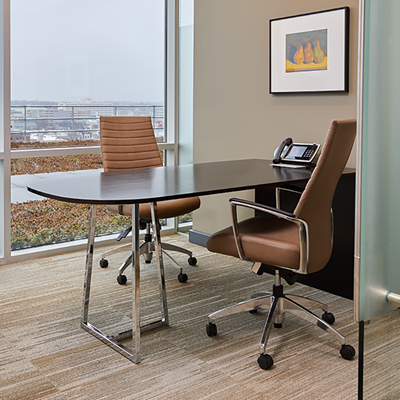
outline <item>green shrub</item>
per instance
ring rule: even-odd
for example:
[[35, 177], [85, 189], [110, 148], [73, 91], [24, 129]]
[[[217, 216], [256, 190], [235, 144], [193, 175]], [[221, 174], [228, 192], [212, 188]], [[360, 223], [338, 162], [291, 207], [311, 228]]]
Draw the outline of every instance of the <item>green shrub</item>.
[[[87, 238], [88, 234], [90, 214], [90, 206], [85, 204], [65, 203], [50, 199], [37, 200], [21, 203], [11, 204], [11, 246], [12, 250], [74, 240]], [[104, 206], [98, 206], [95, 235], [102, 235], [121, 231], [131, 224], [130, 217], [109, 213]]]

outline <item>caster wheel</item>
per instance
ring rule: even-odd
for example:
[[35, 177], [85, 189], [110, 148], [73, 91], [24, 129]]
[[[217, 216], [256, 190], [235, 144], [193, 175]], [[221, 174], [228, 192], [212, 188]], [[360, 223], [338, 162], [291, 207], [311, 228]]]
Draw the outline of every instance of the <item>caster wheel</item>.
[[261, 354], [257, 360], [259, 365], [261, 369], [267, 370], [271, 368], [273, 365], [274, 364], [273, 359], [269, 354]]
[[340, 351], [341, 357], [347, 360], [351, 360], [354, 358], [355, 354], [355, 349], [350, 345], [342, 345], [342, 347]]
[[188, 279], [188, 277], [186, 273], [181, 273], [178, 275], [178, 279], [180, 283], [186, 283]]
[[331, 325], [335, 322], [335, 318], [333, 314], [329, 312], [324, 312], [324, 313], [321, 318], [326, 322]]
[[145, 260], [146, 265], [147, 264], [150, 264], [151, 262], [151, 260]]
[[282, 328], [282, 323], [274, 323], [274, 327], [279, 329]]
[[256, 314], [258, 310], [256, 309], [252, 309], [254, 310], [250, 310], [249, 313], [254, 314]]
[[207, 334], [209, 337], [218, 335], [217, 334], [217, 326], [213, 323], [208, 323], [206, 326], [206, 330]]
[[105, 259], [101, 259], [100, 262], [100, 267], [103, 268], [107, 268], [108, 266], [108, 261]]
[[195, 266], [197, 263], [197, 259], [194, 257], [189, 257], [188, 260], [188, 264], [192, 266]]
[[125, 285], [127, 282], [127, 277], [124, 275], [118, 275], [117, 280], [118, 284], [123, 285]]

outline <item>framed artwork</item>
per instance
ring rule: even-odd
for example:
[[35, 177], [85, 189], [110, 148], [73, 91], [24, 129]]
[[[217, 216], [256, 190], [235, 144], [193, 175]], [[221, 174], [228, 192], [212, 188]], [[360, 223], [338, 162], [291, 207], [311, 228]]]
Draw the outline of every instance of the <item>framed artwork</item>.
[[349, 7], [338, 8], [306, 14], [275, 19], [270, 20], [270, 94], [291, 93], [348, 92], [349, 46], [349, 17], [350, 11]]

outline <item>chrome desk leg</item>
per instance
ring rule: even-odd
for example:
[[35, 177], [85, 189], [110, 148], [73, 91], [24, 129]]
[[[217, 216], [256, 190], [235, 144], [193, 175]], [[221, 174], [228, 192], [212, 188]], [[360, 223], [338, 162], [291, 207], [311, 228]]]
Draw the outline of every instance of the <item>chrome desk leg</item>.
[[[140, 337], [141, 331], [162, 325], [168, 324], [168, 316], [162, 255], [158, 257], [157, 263], [159, 268], [160, 291], [161, 309], [162, 319], [147, 324], [143, 326], [140, 325], [140, 259], [139, 236], [139, 205], [135, 203], [132, 207], [132, 266], [133, 270], [132, 307], [132, 329], [111, 336], [107, 335], [98, 328], [92, 325], [88, 321], [88, 316], [93, 256], [97, 206], [92, 204], [91, 209], [87, 252], [83, 302], [83, 312], [81, 322], [81, 327], [122, 355], [135, 363], [140, 363]], [[133, 341], [134, 350], [129, 349], [117, 341], [126, 339], [132, 337]], [[160, 236], [159, 231], [156, 235], [157, 250], [157, 254], [161, 254]], [[158, 220], [158, 213], [155, 207], [152, 211], [153, 222]]]
[[121, 340], [132, 336], [132, 330], [120, 333], [112, 336], [108, 336], [98, 328], [88, 322], [88, 317], [90, 293], [92, 270], [94, 247], [94, 242], [96, 219], [97, 209], [97, 205], [91, 205], [90, 217], [89, 232], [86, 263], [84, 287], [83, 302], [83, 311], [81, 321], [81, 327], [90, 333], [98, 339], [105, 343], [115, 350], [129, 359], [136, 362], [137, 356], [132, 353], [133, 352], [118, 342], [117, 339]]
[[161, 308], [162, 318], [160, 322], [165, 324], [169, 324], [167, 301], [165, 282], [165, 277], [163, 263], [162, 247], [161, 243], [160, 230], [160, 226], [159, 222], [158, 213], [157, 203], [150, 203], [151, 209], [152, 220], [154, 236], [155, 247], [155, 251], [157, 259], [158, 274], [159, 282], [160, 302]]
[[132, 204], [132, 257], [133, 279], [133, 298], [132, 317], [133, 327], [135, 335], [134, 334], [135, 357], [133, 361], [136, 363], [140, 363], [140, 260], [139, 237], [139, 204]]
[[87, 324], [88, 318], [89, 301], [92, 270], [93, 259], [94, 247], [94, 239], [96, 220], [97, 209], [97, 205], [92, 205], [90, 211], [90, 217], [89, 230], [87, 252], [86, 257], [85, 276], [84, 285], [83, 308], [83, 312], [81, 321], [81, 325]]

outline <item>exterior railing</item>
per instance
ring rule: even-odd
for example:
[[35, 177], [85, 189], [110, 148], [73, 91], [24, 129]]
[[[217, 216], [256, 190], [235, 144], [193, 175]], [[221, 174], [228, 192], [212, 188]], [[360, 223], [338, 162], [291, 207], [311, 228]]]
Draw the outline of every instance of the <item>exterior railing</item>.
[[99, 120], [100, 116], [150, 116], [152, 120], [154, 130], [157, 137], [162, 137], [164, 130], [164, 107], [156, 105], [128, 105], [98, 104], [77, 104], [61, 103], [57, 105], [11, 105], [11, 142], [18, 142], [51, 141], [99, 140]]

